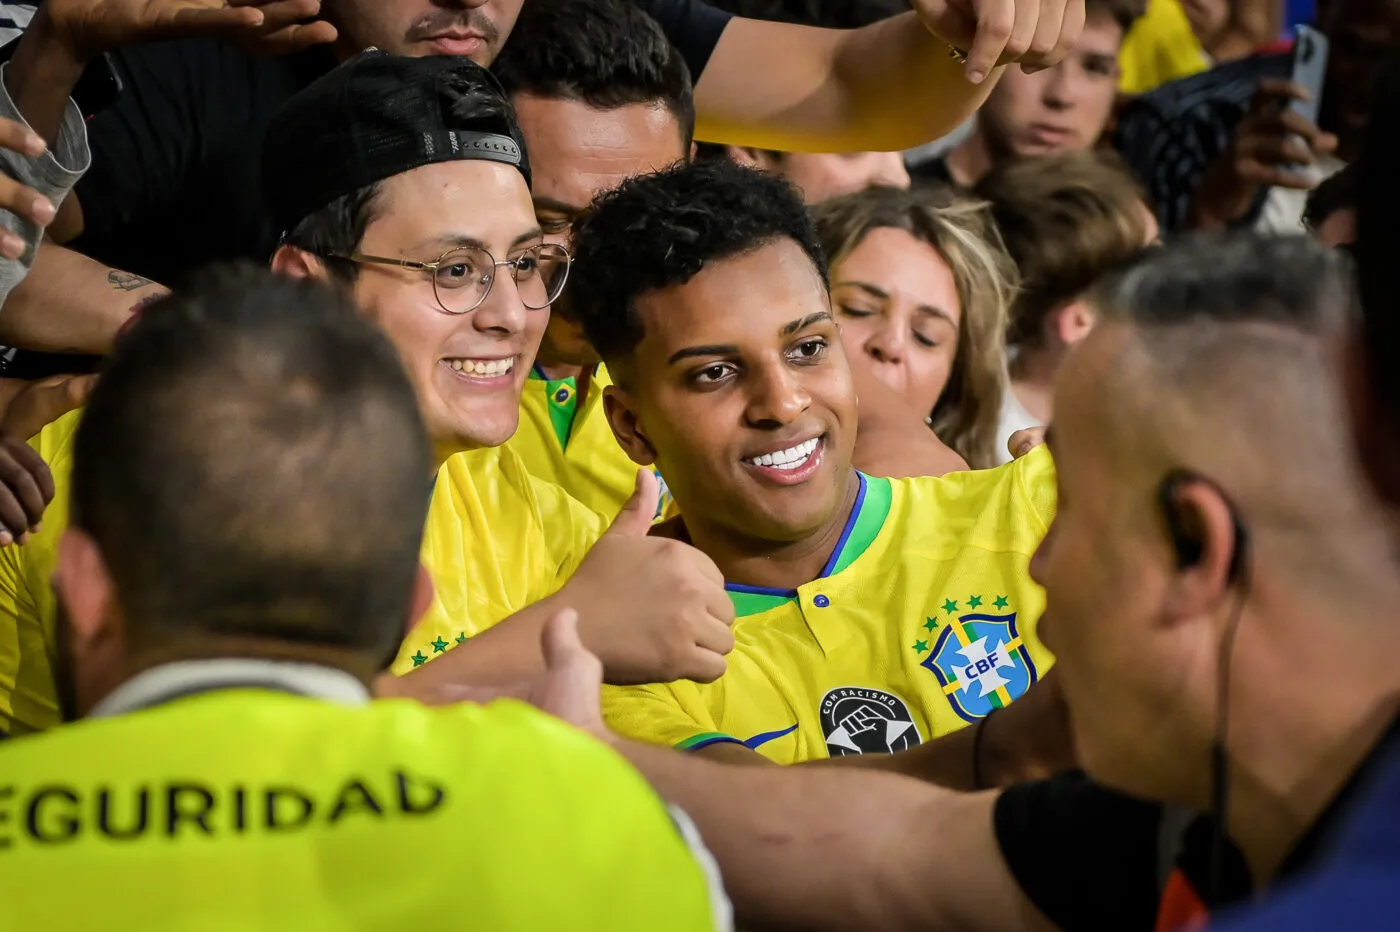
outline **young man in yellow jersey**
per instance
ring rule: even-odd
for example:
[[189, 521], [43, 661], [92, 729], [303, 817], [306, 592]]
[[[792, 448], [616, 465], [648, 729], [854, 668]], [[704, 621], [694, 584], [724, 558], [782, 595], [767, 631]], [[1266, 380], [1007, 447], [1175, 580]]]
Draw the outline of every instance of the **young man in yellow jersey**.
[[[595, 197], [634, 175], [657, 171], [689, 159], [695, 118], [690, 81], [680, 55], [654, 21], [629, 0], [560, 0], [551, 4], [525, 4], [513, 36], [493, 65], [513, 104], [531, 158], [533, 203], [546, 241], [568, 244], [572, 225]], [[523, 392], [520, 428], [508, 443], [533, 475], [554, 482], [594, 510], [611, 515], [633, 493], [637, 467], [617, 443], [603, 413], [602, 393], [611, 380], [571, 309], [568, 287], [554, 303], [537, 358]], [[864, 395], [857, 462], [881, 475], [938, 474], [965, 466], [953, 452], [917, 426], [923, 418], [877, 384]], [[661, 511], [669, 505], [663, 478]]]
[[1043, 449], [1001, 470], [957, 473], [941, 479], [880, 480], [851, 468], [858, 404], [830, 310], [825, 263], [796, 191], [779, 178], [724, 163], [684, 166], [630, 181], [600, 200], [574, 228], [578, 258], [572, 299], [587, 333], [615, 376], [604, 398], [614, 433], [636, 463], [659, 466], [676, 496], [682, 519], [665, 528], [715, 559], [736, 609], [736, 647], [725, 675], [708, 687], [687, 682], [611, 690], [605, 704], [612, 725], [626, 735], [727, 757], [785, 762], [903, 750], [977, 722], [1021, 696], [1053, 662], [1035, 636], [1044, 597], [1026, 568], [1054, 513], [1054, 477]]
[[[407, 700], [369, 702], [369, 683], [397, 649], [403, 631], [432, 597], [417, 555], [431, 486], [432, 456], [412, 386], [390, 341], [330, 289], [245, 270], [214, 275], [154, 307], [116, 348], [75, 438], [71, 510], [54, 579], [61, 608], [57, 658], [66, 716], [86, 720], [0, 745], [0, 897], [4, 928], [296, 928], [341, 926], [350, 915], [361, 928], [460, 928], [467, 909], [473, 929], [728, 929], [728, 906], [685, 822], [607, 747], [518, 703], [430, 710]], [[553, 620], [551, 647], [578, 641], [572, 612]], [[447, 892], [466, 876], [474, 887], [470, 901], [454, 906]]]
[[[650, 476], [638, 497], [653, 499], [623, 512], [612, 525], [553, 486], [531, 478], [515, 455], [499, 447], [516, 429], [522, 384], [568, 263], [566, 250], [543, 243], [528, 197], [528, 162], [507, 101], [488, 72], [464, 58], [399, 58], [371, 51], [341, 66], [294, 98], [269, 127], [263, 171], [269, 207], [287, 231], [272, 267], [283, 274], [335, 282], [391, 336], [413, 380], [434, 447], [436, 480], [424, 541], [424, 559], [434, 577], [435, 598], [424, 620], [409, 633], [394, 670], [411, 675], [384, 685], [421, 695], [446, 684], [515, 676], [539, 667], [539, 628], [554, 606], [577, 608], [585, 641], [604, 658], [610, 681], [647, 682], [681, 675], [710, 680], [723, 671], [732, 612], [713, 564], [693, 549], [644, 536], [655, 507]], [[47, 660], [53, 629], [53, 605], [48, 586], [64, 517], [51, 510], [32, 547], [0, 554], [0, 622], [12, 617], [21, 641], [19, 682], [27, 687], [9, 709], [0, 688], [0, 730], [33, 731], [57, 723], [58, 710]], [[62, 490], [71, 461], [71, 439], [82, 414], [77, 411], [45, 429], [35, 441]]]

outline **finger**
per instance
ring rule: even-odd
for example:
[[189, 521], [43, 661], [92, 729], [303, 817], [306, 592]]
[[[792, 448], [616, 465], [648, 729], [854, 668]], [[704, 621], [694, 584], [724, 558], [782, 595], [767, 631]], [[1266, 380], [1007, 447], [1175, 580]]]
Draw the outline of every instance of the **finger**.
[[142, 40], [202, 37], [214, 37], [260, 27], [264, 21], [264, 14], [258, 9], [244, 6], [195, 9], [183, 9], [168, 18], [145, 27], [142, 32]]
[[1059, 59], [1060, 39], [1067, 5], [1066, 0], [1042, 0], [1038, 18], [1028, 44], [1027, 51], [1022, 67], [1024, 71], [1037, 71], [1052, 64]]
[[[34, 478], [44, 504], [51, 502], [56, 492], [51, 471], [47, 463], [40, 454], [26, 443], [14, 441], [9, 444], [8, 448], [19, 464], [24, 469]], [[42, 517], [42, 508], [39, 513], [30, 515], [30, 526], [36, 524]]]
[[659, 504], [659, 485], [655, 476], [649, 469], [640, 468], [637, 473], [635, 491], [618, 513], [607, 533], [631, 536], [645, 536], [650, 528]]
[[1086, 17], [1086, 12], [1084, 0], [1068, 0], [1063, 9], [1063, 16], [1056, 47], [1052, 53], [1052, 63], [1063, 60], [1078, 40], [1085, 25]]
[[736, 617], [734, 606], [726, 590], [723, 590], [722, 583], [709, 593], [704, 602], [705, 611], [709, 617], [726, 626], [732, 625]]
[[1285, 166], [1304, 166], [1312, 164], [1316, 159], [1312, 151], [1297, 136], [1257, 136], [1240, 147], [1238, 154], [1242, 167], [1240, 173], [1243, 177], [1253, 163], [1270, 167]]
[[47, 146], [43, 138], [28, 127], [17, 121], [0, 118], [0, 146], [31, 158], [37, 158], [46, 151]]
[[38, 494], [33, 482], [26, 471], [20, 469], [11, 457], [0, 454], [0, 524], [13, 533], [21, 532], [30, 525], [21, 497], [27, 493], [37, 498]]
[[1310, 190], [1316, 185], [1313, 178], [1281, 167], [1250, 161], [1241, 167], [1240, 176], [1259, 185], [1285, 188], [1295, 190]]
[[56, 210], [52, 202], [33, 189], [20, 184], [8, 176], [0, 175], [0, 209], [7, 210], [41, 227], [47, 226], [55, 218]]
[[601, 680], [601, 664], [593, 653], [583, 644], [578, 631], [579, 615], [574, 609], [562, 609], [546, 621], [541, 637], [542, 649], [547, 669], [551, 671], [561, 670], [575, 665], [596, 663]]
[[1042, 11], [1041, 0], [1016, 0], [1014, 5], [1015, 13], [1012, 29], [1000, 58], [1000, 62], [1015, 61], [1024, 61], [1036, 32]]
[[980, 84], [1000, 60], [1016, 24], [1016, 0], [978, 0], [977, 24], [971, 48], [968, 51], [965, 72], [969, 81]]
[[727, 664], [723, 656], [697, 647], [687, 659], [685, 669], [689, 670], [689, 674], [681, 678], [698, 683], [708, 683], [719, 679], [726, 672]]
[[1284, 79], [1272, 78], [1261, 79], [1257, 92], [1254, 97], [1254, 101], [1275, 104], [1281, 101], [1287, 102], [1293, 100], [1306, 101], [1312, 96], [1306, 87], [1298, 83]]
[[717, 620], [707, 615], [693, 626], [692, 637], [696, 646], [710, 652], [720, 655], [726, 655], [734, 649], [735, 641], [733, 631], [729, 624]]
[[1276, 122], [1279, 129], [1285, 132], [1299, 136], [1310, 142], [1326, 135], [1314, 124], [1299, 114], [1291, 110], [1283, 110], [1277, 115]]
[[265, 54], [277, 55], [299, 51], [315, 46], [327, 44], [336, 40], [338, 33], [334, 26], [324, 20], [308, 24], [289, 26], [268, 35], [258, 37], [246, 43], [251, 50]]

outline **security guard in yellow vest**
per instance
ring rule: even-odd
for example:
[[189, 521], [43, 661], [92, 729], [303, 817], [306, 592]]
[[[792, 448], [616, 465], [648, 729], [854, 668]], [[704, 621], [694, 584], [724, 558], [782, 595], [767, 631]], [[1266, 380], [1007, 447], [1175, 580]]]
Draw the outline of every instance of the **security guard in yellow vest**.
[[[64, 714], [82, 721], [0, 744], [0, 930], [201, 928], [284, 929], [727, 929], [729, 908], [693, 832], [617, 754], [563, 724], [515, 702], [431, 710], [406, 700], [368, 701], [367, 683], [392, 660], [406, 624], [425, 608], [432, 590], [417, 560], [433, 470], [414, 394], [392, 344], [329, 290], [249, 271], [220, 274], [150, 309], [116, 349], [75, 436], [71, 511], [54, 579], [61, 610], [56, 668]], [[574, 616], [565, 613], [548, 626], [546, 651], [578, 643]]]

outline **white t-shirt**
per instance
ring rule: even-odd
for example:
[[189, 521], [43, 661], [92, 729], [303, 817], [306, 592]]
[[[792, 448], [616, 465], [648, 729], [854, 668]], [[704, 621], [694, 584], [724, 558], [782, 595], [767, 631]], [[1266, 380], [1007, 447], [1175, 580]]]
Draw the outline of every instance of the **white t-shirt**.
[[[1264, 234], [1296, 234], [1306, 232], [1303, 219], [1310, 191], [1276, 187], [1272, 187], [1267, 195], [1260, 214], [1254, 225], [1254, 231]], [[1315, 186], [1345, 167], [1345, 163], [1333, 156], [1325, 156], [1305, 172], [1313, 178]]]
[[1016, 397], [1009, 383], [1004, 392], [1000, 412], [997, 433], [996, 455], [998, 465], [1010, 462], [1013, 458], [1007, 448], [1010, 437], [1015, 432], [1026, 428], [1042, 426], [1040, 422], [1025, 409]]

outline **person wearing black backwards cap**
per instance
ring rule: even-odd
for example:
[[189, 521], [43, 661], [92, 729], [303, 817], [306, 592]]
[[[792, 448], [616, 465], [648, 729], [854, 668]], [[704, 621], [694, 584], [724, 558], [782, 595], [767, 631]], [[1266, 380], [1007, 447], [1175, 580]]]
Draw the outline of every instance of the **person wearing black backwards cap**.
[[[433, 461], [412, 388], [389, 341], [331, 289], [248, 269], [214, 273], [148, 310], [109, 360], [75, 440], [71, 520], [54, 580], [64, 609], [58, 652], [66, 717], [86, 720], [0, 745], [0, 925], [7, 929], [153, 928], [560, 929], [705, 932], [729, 928], [728, 905], [689, 824], [605, 746], [516, 702], [429, 709], [408, 700], [369, 702], [368, 684], [431, 595], [417, 556]], [[550, 650], [577, 642], [574, 616], [565, 612], [550, 625]]]
[[[608, 679], [623, 682], [719, 677], [732, 642], [732, 611], [717, 570], [693, 548], [645, 537], [657, 492], [652, 475], [612, 526], [555, 486], [529, 477], [518, 457], [500, 447], [516, 429], [522, 385], [570, 263], [567, 249], [545, 243], [530, 202], [528, 161], [511, 109], [491, 73], [466, 59], [442, 56], [414, 59], [368, 51], [337, 68], [289, 102], [270, 129], [264, 164], [268, 202], [288, 232], [271, 265], [284, 275], [328, 281], [351, 295], [363, 314], [387, 332], [409, 373], [433, 447], [434, 485], [422, 550], [436, 591], [425, 618], [409, 633], [397, 669], [411, 678], [383, 677], [382, 686], [426, 698], [440, 696], [439, 687], [517, 677], [540, 667], [539, 635], [546, 618], [563, 606], [578, 610], [583, 638], [606, 661]], [[22, 672], [30, 686], [10, 716], [16, 731], [41, 730], [57, 723], [59, 711], [51, 669], [56, 609], [49, 586], [63, 527], [74, 436], [83, 413], [76, 410], [45, 428], [32, 443], [50, 465], [57, 491], [39, 533], [15, 554], [0, 553], [0, 617], [12, 616], [24, 644]]]
[[716, 678], [724, 669], [733, 611], [713, 563], [688, 546], [645, 536], [659, 493], [649, 471], [611, 526], [551, 483], [530, 477], [518, 455], [502, 446], [517, 429], [521, 396], [554, 300], [565, 285], [571, 260], [565, 246], [545, 242], [530, 200], [528, 158], [507, 99], [490, 73], [463, 58], [413, 58], [370, 52], [353, 59], [294, 98], [270, 126], [263, 165], [268, 204], [287, 233], [272, 266], [281, 273], [330, 281], [349, 290], [364, 313], [390, 334], [411, 376], [434, 447], [438, 475], [422, 551], [437, 588], [433, 608], [407, 638], [395, 670], [415, 674], [399, 686], [420, 695], [428, 686], [521, 675], [539, 668], [539, 626], [554, 607], [577, 609], [583, 638], [603, 659], [609, 680], [627, 682]]
[[[211, 259], [239, 256], [263, 260], [275, 246], [277, 232], [255, 197], [261, 132], [280, 103], [348, 56], [372, 46], [405, 55], [463, 54], [489, 66], [510, 34], [524, 0], [280, 0], [239, 0], [266, 12], [267, 21], [245, 30], [246, 44], [275, 40], [280, 47], [325, 46], [272, 59], [250, 56], [240, 46], [180, 41], [113, 52], [124, 90], [120, 99], [90, 125], [95, 165], [51, 231], [54, 238], [97, 262], [58, 248], [46, 250], [29, 281], [11, 301], [30, 308], [23, 344], [102, 353], [135, 299], [160, 289], [149, 280], [167, 281]], [[1040, 68], [1062, 58], [1084, 25], [1084, 0], [916, 0], [913, 11], [857, 30], [813, 29], [730, 16], [699, 0], [632, 0], [659, 21], [684, 56], [695, 81], [699, 139], [787, 151], [902, 150], [946, 134], [976, 110], [999, 73], [993, 66], [1018, 61]], [[76, 62], [93, 56], [92, 44], [111, 12], [136, 0], [47, 0], [34, 22], [70, 45]], [[185, 8], [224, 7], [224, 0], [184, 0]], [[326, 19], [309, 21], [324, 6]]]

